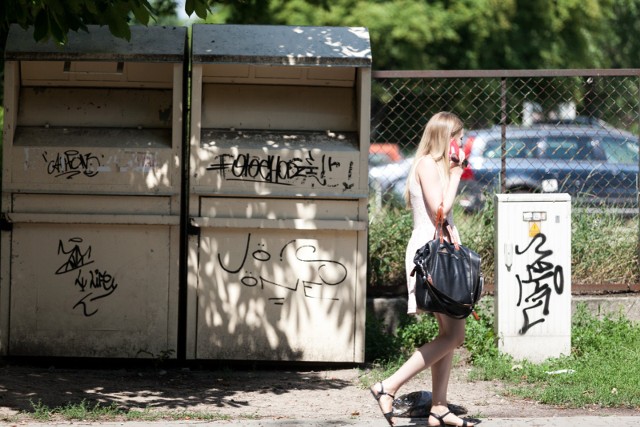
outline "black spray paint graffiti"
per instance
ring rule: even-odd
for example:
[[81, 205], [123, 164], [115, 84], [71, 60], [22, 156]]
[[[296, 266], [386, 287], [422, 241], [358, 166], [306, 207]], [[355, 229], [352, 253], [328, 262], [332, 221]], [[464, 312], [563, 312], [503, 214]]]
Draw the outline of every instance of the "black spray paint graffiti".
[[[541, 233], [537, 233], [533, 238], [525, 249], [520, 251], [518, 245], [515, 246], [515, 255], [523, 255], [536, 244], [533, 252], [538, 256], [532, 263], [526, 266], [527, 272], [527, 278], [521, 278], [519, 274], [515, 274], [519, 285], [519, 297], [517, 305], [519, 307], [526, 304], [522, 311], [524, 319], [523, 325], [518, 334], [523, 335], [536, 324], [545, 322], [545, 318], [549, 313], [549, 306], [552, 290], [548, 283], [553, 283], [553, 289], [560, 296], [564, 290], [564, 282], [563, 267], [544, 260], [553, 254], [553, 250], [543, 250], [542, 248], [546, 242], [546, 236]], [[542, 317], [534, 319], [530, 319], [530, 312], [542, 306]], [[525, 286], [528, 290], [528, 295], [522, 300]]]
[[84, 316], [89, 317], [95, 315], [98, 311], [95, 302], [96, 301], [109, 296], [115, 291], [118, 285], [114, 277], [104, 270], [83, 268], [95, 262], [91, 258], [91, 245], [84, 252], [80, 246], [83, 242], [83, 238], [76, 237], [69, 239], [71, 248], [66, 251], [64, 243], [60, 240], [58, 247], [58, 253], [67, 256], [66, 260], [56, 271], [56, 275], [67, 274], [76, 271], [78, 272], [74, 281], [74, 286], [78, 286], [83, 296], [73, 307], [72, 309], [81, 308]]
[[[317, 250], [315, 246], [296, 239], [289, 241], [279, 249], [279, 260], [273, 260], [271, 254], [265, 248], [265, 244], [257, 244], [258, 249], [250, 253], [252, 235], [249, 233], [246, 242], [244, 253], [240, 262], [235, 266], [226, 265], [223, 259], [223, 254], [218, 253], [218, 261], [222, 269], [228, 273], [237, 274], [245, 268], [249, 255], [255, 261], [259, 263], [284, 262], [284, 256], [287, 250], [293, 250], [296, 260], [311, 268], [303, 268], [299, 270], [307, 272], [308, 276], [304, 278], [296, 277], [291, 277], [289, 282], [278, 282], [265, 277], [258, 272], [256, 277], [252, 272], [245, 270], [238, 279], [244, 286], [251, 287], [259, 286], [261, 290], [267, 287], [282, 289], [292, 292], [296, 292], [301, 284], [305, 298], [339, 300], [335, 297], [321, 297], [323, 287], [338, 285], [345, 281], [348, 273], [346, 267], [338, 261], [319, 259], [316, 254]], [[275, 305], [283, 305], [286, 298], [268, 298]]]
[[[248, 153], [235, 155], [229, 154], [223, 154], [215, 157], [218, 163], [212, 163], [206, 169], [210, 171], [218, 171], [225, 180], [238, 180], [283, 185], [293, 185], [293, 181], [297, 179], [304, 183], [308, 179], [312, 180], [311, 186], [314, 187], [316, 183], [321, 186], [335, 187], [339, 184], [332, 185], [328, 184], [327, 175], [341, 167], [340, 162], [334, 160], [331, 156], [323, 155], [317, 160], [310, 151], [305, 158], [284, 159], [276, 155], [269, 155], [263, 159], [256, 156], [252, 156]], [[345, 190], [353, 187], [353, 183], [342, 183]], [[350, 162], [348, 180], [351, 180], [351, 173], [354, 162]]]
[[99, 158], [91, 153], [87, 153], [83, 154], [76, 150], [67, 150], [61, 153], [55, 153], [52, 158], [48, 158], [48, 153], [45, 151], [42, 156], [47, 166], [47, 173], [56, 177], [66, 177], [66, 179], [71, 179], [80, 174], [90, 177], [97, 175], [100, 166], [100, 162]]

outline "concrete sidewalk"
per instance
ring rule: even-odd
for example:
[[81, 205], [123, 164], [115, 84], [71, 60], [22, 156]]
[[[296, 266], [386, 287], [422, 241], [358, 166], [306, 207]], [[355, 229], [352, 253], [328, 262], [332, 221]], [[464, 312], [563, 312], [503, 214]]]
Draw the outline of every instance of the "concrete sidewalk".
[[[203, 427], [274, 427], [278, 426], [293, 427], [323, 427], [327, 426], [336, 427], [342, 426], [361, 427], [379, 426], [384, 427], [388, 425], [384, 419], [378, 419], [355, 420], [343, 419], [305, 420], [286, 420], [282, 419], [272, 420], [208, 421], [166, 421], [144, 422], [133, 421], [129, 422], [106, 422], [100, 423], [74, 422], [16, 424], [0, 424], [4, 425], [18, 425], [22, 427], [77, 426], [130, 427], [184, 427], [188, 426]], [[587, 427], [640, 427], [640, 417], [626, 416], [608, 416], [604, 417], [590, 416], [579, 416], [577, 417], [528, 418], [492, 418], [482, 419], [480, 425], [484, 427], [570, 427], [574, 426]], [[427, 420], [423, 418], [409, 419], [405, 418], [396, 418], [396, 427], [425, 426]]]

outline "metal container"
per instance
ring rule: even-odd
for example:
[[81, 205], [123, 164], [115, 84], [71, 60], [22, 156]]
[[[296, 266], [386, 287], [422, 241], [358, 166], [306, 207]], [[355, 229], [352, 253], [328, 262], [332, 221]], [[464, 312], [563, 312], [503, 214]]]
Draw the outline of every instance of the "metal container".
[[371, 51], [366, 28], [238, 25], [193, 25], [191, 131], [189, 169], [189, 218], [186, 356], [193, 359], [276, 360], [362, 362], [364, 355], [368, 200], [367, 167], [369, 138]]
[[115, 38], [106, 27], [90, 26], [88, 32], [70, 33], [66, 46], [34, 42], [32, 34], [15, 25], [10, 28], [5, 55], [5, 108], [2, 197], [2, 262], [0, 282], [0, 353], [8, 355], [135, 358], [175, 357], [178, 345], [178, 305], [183, 133], [183, 93], [186, 28], [166, 27], [131, 27], [131, 42]]

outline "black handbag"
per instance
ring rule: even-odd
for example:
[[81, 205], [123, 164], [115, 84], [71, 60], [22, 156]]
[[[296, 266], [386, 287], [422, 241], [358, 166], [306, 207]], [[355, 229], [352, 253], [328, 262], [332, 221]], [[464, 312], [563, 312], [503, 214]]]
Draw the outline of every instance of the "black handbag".
[[[416, 285], [415, 292], [417, 307], [425, 311], [443, 313], [451, 317], [463, 319], [473, 314], [476, 319], [479, 318], [473, 309], [482, 296], [484, 280], [480, 267], [481, 257], [474, 251], [458, 243], [453, 231], [443, 215], [443, 209], [442, 204], [438, 210], [436, 221], [436, 230], [434, 238], [418, 250], [414, 257], [414, 268], [411, 275], [416, 277]], [[445, 240], [444, 231], [448, 232], [449, 240]]]

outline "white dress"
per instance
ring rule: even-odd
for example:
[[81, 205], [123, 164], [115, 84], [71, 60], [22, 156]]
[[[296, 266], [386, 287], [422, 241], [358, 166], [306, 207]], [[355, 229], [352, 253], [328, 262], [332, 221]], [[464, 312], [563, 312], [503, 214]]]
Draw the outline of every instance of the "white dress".
[[[408, 293], [408, 314], [415, 314], [418, 310], [416, 305], [415, 290], [416, 279], [410, 275], [414, 267], [413, 261], [416, 251], [429, 241], [433, 239], [435, 234], [435, 221], [428, 214], [426, 203], [424, 199], [421, 187], [414, 173], [409, 180], [409, 187], [413, 221], [413, 230], [406, 249], [405, 261]], [[454, 226], [452, 212], [449, 212], [447, 219], [452, 228], [458, 242], [460, 242], [459, 234]], [[441, 181], [444, 187], [444, 180], [441, 174]]]

